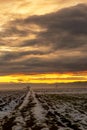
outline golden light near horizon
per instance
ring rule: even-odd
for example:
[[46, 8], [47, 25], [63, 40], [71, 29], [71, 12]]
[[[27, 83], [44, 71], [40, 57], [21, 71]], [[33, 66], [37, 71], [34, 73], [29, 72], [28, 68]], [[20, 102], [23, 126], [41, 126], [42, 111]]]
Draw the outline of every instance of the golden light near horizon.
[[10, 82], [17, 83], [45, 83], [49, 84], [58, 83], [67, 83], [80, 82], [78, 81], [82, 82], [86, 82], [87, 80], [87, 73], [85, 74], [83, 73], [79, 75], [77, 74], [71, 74], [73, 73], [69, 74], [71, 73], [67, 74], [69, 73], [65, 74], [63, 74], [51, 73], [53, 74], [49, 73], [47, 74], [31, 74], [27, 75], [23, 74], [19, 74], [4, 76], [0, 76], [0, 83], [12, 83]]

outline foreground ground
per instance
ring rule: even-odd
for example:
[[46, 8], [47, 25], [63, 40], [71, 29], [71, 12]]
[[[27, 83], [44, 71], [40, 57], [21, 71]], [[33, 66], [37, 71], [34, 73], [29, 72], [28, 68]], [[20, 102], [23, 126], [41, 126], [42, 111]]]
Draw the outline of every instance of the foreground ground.
[[0, 130], [87, 130], [87, 95], [85, 94], [43, 94], [34, 93], [33, 91], [29, 91], [26, 95], [26, 92], [14, 92], [11, 94], [12, 93], [1, 94], [0, 103]]

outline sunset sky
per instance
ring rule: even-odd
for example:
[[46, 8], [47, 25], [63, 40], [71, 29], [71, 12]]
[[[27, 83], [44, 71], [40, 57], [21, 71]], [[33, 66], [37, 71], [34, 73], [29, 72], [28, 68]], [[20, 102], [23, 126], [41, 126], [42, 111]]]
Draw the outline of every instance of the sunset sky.
[[82, 82], [87, 81], [87, 0], [0, 0], [0, 83], [7, 83], [11, 82], [20, 83], [59, 83], [78, 82], [78, 81]]

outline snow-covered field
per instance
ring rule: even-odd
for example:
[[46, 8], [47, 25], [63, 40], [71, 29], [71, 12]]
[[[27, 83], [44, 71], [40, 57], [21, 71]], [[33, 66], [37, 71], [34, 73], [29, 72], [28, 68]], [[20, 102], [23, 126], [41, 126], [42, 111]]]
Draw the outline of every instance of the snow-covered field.
[[0, 93], [0, 130], [87, 130], [87, 94], [82, 94], [84, 93], [78, 94], [73, 94], [69, 93], [65, 94], [60, 93], [56, 94], [38, 93], [31, 90], [26, 93], [27, 92], [10, 92]]

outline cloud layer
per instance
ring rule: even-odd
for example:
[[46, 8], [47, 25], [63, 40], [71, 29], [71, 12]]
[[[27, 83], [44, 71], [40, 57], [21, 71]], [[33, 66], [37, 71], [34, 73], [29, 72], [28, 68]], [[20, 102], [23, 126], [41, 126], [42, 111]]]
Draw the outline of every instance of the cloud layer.
[[68, 72], [87, 71], [87, 19], [87, 5], [85, 4], [79, 4], [79, 5], [66, 8], [48, 14], [27, 16], [26, 18], [18, 18], [14, 20], [8, 22], [4, 25], [4, 29], [0, 31], [0, 40], [1, 38], [0, 47], [0, 74], [2, 75], [18, 73], [41, 73], [62, 72], [60, 73]]

